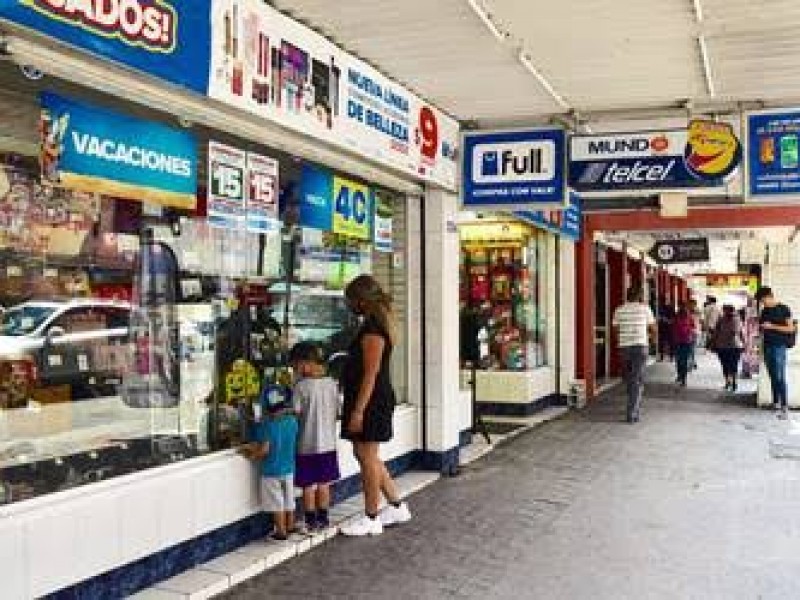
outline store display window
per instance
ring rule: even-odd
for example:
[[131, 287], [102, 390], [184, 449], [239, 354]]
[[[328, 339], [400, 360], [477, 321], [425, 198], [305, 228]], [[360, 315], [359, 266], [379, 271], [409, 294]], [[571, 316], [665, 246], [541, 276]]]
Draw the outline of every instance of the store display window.
[[[405, 276], [403, 268], [404, 198], [384, 191], [384, 215], [393, 215], [394, 230], [383, 227], [381, 247], [366, 238], [357, 240], [305, 227], [296, 218], [302, 162], [265, 147], [254, 150], [278, 160], [276, 219], [254, 231], [245, 225], [213, 226], [209, 217], [206, 152], [214, 132], [194, 131], [199, 177], [196, 200], [178, 207], [149, 193], [147, 200], [132, 195], [129, 181], [124, 196], [64, 187], [59, 180], [42, 180], [42, 159], [37, 154], [40, 85], [60, 86], [58, 82], [29, 82], [8, 65], [0, 68], [0, 80], [6, 89], [15, 89], [13, 110], [26, 118], [0, 123], [0, 504], [16, 502], [232, 447], [249, 437], [259, 397], [266, 385], [289, 386], [292, 377], [285, 359], [293, 343], [312, 340], [321, 346], [334, 376], [340, 368], [358, 323], [347, 308], [343, 290], [351, 278], [372, 272], [400, 302], [398, 313], [404, 316]], [[401, 398], [405, 389], [405, 349], [396, 349], [393, 368]], [[90, 100], [122, 112], [130, 108], [125, 103], [85, 92]], [[167, 116], [145, 115], [163, 127], [178, 127]], [[253, 144], [229, 139], [225, 142], [246, 149]], [[31, 105], [23, 111], [19, 99], [28, 97]], [[0, 110], [10, 101], [0, 92]], [[239, 191], [227, 179], [227, 190]]]
[[547, 365], [547, 318], [548, 234], [514, 221], [486, 219], [461, 224], [460, 302], [461, 318], [461, 353], [462, 365], [479, 363], [486, 368], [514, 371], [523, 371]]

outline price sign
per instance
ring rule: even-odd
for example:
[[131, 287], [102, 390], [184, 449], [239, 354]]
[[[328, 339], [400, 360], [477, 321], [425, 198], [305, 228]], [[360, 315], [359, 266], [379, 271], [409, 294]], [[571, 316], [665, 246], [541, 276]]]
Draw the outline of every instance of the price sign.
[[420, 110], [418, 136], [421, 156], [431, 163], [435, 161], [439, 148], [439, 130], [438, 121], [435, 112], [429, 107], [425, 106]]
[[373, 207], [373, 198], [370, 188], [366, 185], [343, 178], [334, 176], [333, 181], [334, 212], [333, 217], [333, 233], [367, 241], [371, 240], [371, 234]]
[[245, 184], [246, 152], [214, 142], [209, 142], [209, 150], [208, 187], [209, 191], [208, 206], [208, 221], [212, 226], [229, 229], [240, 229], [244, 224], [246, 212], [245, 207]]
[[280, 227], [278, 221], [279, 165], [277, 160], [256, 154], [248, 153], [247, 158], [247, 177], [248, 181], [247, 206], [247, 229], [256, 232], [268, 232]]

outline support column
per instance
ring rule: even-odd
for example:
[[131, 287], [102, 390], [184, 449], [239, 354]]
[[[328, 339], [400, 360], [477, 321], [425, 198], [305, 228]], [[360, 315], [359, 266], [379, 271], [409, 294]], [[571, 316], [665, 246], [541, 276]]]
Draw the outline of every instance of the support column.
[[576, 318], [577, 322], [576, 333], [576, 355], [577, 377], [583, 380], [587, 400], [594, 397], [596, 387], [595, 376], [595, 349], [594, 345], [595, 325], [595, 301], [594, 297], [595, 283], [595, 253], [594, 232], [584, 228], [584, 232], [576, 247]]
[[[609, 307], [612, 318], [617, 308], [623, 304], [625, 299], [627, 278], [627, 257], [625, 253], [610, 249], [608, 250], [609, 286]], [[610, 375], [613, 377], [619, 377], [622, 373], [622, 366], [618, 349], [618, 338], [612, 326], [610, 349]]]
[[423, 401], [421, 407], [423, 424], [422, 449], [422, 467], [448, 474], [456, 472], [459, 459], [459, 407], [460, 398], [459, 363], [459, 242], [457, 223], [459, 205], [457, 196], [440, 190], [428, 189], [424, 201], [424, 270], [423, 277], [425, 342], [423, 360], [425, 377]]

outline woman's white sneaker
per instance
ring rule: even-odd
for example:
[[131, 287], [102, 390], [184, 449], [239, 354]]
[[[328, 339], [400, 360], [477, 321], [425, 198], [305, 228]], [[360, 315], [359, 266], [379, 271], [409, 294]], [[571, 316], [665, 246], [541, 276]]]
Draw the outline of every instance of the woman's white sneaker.
[[360, 537], [381, 535], [383, 532], [383, 526], [381, 518], [371, 518], [365, 515], [341, 527], [340, 532], [347, 537]]
[[407, 503], [403, 502], [397, 507], [390, 504], [383, 508], [379, 514], [379, 518], [384, 528], [400, 524], [406, 523], [411, 520], [412, 516]]

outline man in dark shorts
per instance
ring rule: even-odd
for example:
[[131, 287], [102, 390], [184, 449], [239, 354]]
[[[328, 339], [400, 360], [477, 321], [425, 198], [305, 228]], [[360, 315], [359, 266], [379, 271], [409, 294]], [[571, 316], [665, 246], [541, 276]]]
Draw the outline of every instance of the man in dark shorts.
[[774, 408], [779, 411], [778, 417], [782, 419], [788, 418], [788, 393], [786, 373], [788, 348], [793, 346], [793, 340], [796, 328], [790, 309], [776, 299], [771, 288], [763, 287], [758, 291], [756, 298], [762, 305], [760, 320], [763, 338], [764, 360], [770, 377]]

